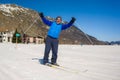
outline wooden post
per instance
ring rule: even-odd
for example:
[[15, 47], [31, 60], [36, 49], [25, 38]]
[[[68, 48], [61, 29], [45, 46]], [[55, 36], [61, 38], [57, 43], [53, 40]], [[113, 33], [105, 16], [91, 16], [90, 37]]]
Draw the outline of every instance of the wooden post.
[[17, 47], [18, 42], [17, 44], [18, 41], [18, 37], [16, 35], [16, 49]]
[[20, 35], [18, 32], [16, 35], [16, 47], [17, 49], [18, 42], [18, 38]]

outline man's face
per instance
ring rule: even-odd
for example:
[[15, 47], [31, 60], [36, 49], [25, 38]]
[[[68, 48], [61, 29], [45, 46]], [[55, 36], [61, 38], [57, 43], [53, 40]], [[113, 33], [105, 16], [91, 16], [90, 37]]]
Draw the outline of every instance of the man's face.
[[56, 20], [57, 24], [60, 24], [62, 22], [61, 18], [57, 18]]

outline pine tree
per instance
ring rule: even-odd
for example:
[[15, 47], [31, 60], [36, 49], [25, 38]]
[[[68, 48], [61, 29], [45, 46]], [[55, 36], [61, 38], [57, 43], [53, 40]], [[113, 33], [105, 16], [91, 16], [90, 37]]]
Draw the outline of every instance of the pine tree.
[[[15, 32], [13, 35], [12, 42], [15, 43], [16, 43], [16, 37], [17, 39], [16, 34], [20, 34], [17, 30], [17, 28]], [[17, 43], [21, 43], [22, 41], [21, 36], [18, 36], [18, 38]]]

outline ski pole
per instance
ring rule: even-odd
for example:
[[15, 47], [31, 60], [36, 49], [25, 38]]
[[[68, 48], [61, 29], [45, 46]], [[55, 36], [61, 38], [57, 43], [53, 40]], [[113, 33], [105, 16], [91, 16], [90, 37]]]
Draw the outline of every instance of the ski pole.
[[[86, 37], [93, 46], [93, 42], [92, 41], [87, 34], [82, 31], [84, 30], [81, 30], [82, 32]], [[75, 22], [77, 26], [81, 28], [80, 24], [77, 22]]]
[[39, 17], [35, 20], [34, 21], [26, 30], [25, 32], [24, 30], [24, 34], [30, 29], [39, 18]]

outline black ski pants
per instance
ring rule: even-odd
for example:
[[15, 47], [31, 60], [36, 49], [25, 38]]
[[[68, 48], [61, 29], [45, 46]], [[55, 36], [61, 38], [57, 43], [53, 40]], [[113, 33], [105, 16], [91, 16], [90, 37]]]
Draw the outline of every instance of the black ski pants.
[[58, 43], [59, 43], [58, 39], [54, 38], [50, 36], [47, 36], [45, 43], [45, 48], [43, 62], [44, 64], [49, 62], [49, 55], [51, 48], [52, 50], [51, 64], [52, 62], [53, 64], [57, 62], [57, 58], [58, 48]]

